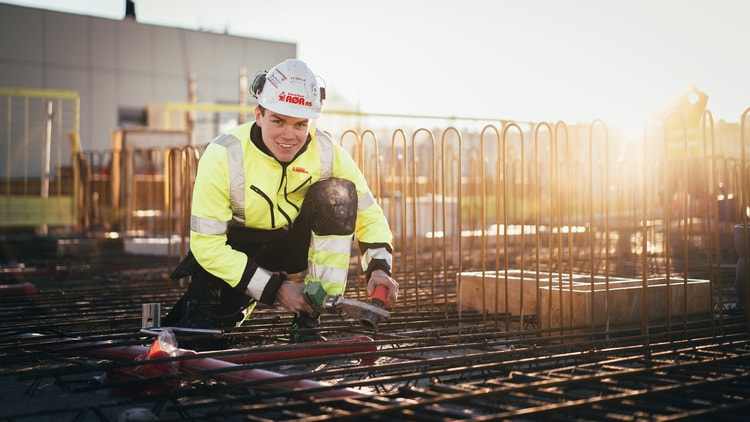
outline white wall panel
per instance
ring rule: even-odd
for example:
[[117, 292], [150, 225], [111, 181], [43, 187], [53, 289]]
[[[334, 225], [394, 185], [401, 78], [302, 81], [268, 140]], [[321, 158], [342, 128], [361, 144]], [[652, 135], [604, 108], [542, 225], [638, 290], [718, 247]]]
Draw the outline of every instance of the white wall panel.
[[117, 40], [118, 38], [118, 28], [111, 20], [91, 18], [91, 64], [93, 73], [105, 69], [117, 69], [119, 65], [118, 54], [119, 48]]
[[154, 72], [154, 67], [153, 26], [140, 24], [136, 22], [124, 21], [118, 23], [118, 37], [117, 41], [119, 57], [119, 66], [122, 71]]
[[46, 58], [48, 66], [62, 64], [80, 67], [84, 68], [89, 66], [90, 62], [90, 42], [91, 38], [90, 25], [91, 20], [84, 16], [68, 14], [61, 14], [53, 19], [47, 19], [45, 35], [46, 35]]
[[40, 62], [44, 59], [44, 34], [43, 13], [38, 10], [4, 5], [0, 4], [0, 58], [7, 60], [29, 61]]

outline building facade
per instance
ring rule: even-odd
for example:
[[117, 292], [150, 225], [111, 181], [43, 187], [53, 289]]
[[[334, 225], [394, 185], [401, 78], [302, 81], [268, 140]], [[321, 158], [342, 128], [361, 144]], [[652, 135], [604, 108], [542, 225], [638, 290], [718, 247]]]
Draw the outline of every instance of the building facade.
[[[246, 68], [251, 79], [255, 71], [268, 68], [285, 59], [296, 57], [298, 47], [293, 43], [283, 42], [140, 23], [132, 19], [117, 20], [0, 4], [0, 87], [39, 90], [77, 91], [80, 99], [80, 145], [83, 150], [104, 150], [110, 148], [110, 135], [112, 130], [145, 124], [148, 104], [156, 102], [187, 102], [191, 100], [208, 103], [239, 103], [241, 69]], [[194, 81], [194, 91], [190, 90], [191, 74]], [[189, 98], [192, 91], [196, 98]]]

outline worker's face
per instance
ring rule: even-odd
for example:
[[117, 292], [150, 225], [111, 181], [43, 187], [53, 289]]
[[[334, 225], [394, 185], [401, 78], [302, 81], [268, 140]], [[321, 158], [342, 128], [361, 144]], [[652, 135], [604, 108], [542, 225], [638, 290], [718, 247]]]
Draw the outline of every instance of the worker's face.
[[277, 160], [281, 162], [290, 162], [296, 155], [304, 145], [307, 138], [309, 126], [309, 119], [299, 118], [278, 114], [266, 109], [262, 114], [259, 108], [255, 108], [255, 114], [256, 124], [262, 128], [262, 136], [264, 144]]

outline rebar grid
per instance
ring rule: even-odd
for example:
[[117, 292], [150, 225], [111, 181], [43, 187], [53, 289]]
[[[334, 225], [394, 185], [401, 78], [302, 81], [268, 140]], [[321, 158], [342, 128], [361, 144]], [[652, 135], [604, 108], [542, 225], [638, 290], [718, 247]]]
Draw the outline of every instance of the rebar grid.
[[[116, 348], [142, 348], [154, 339], [139, 332], [141, 302], [155, 300], [168, 305], [182, 294], [178, 284], [167, 280], [161, 269], [105, 272], [100, 269], [96, 273], [109, 287], [87, 289], [83, 283], [72, 289], [53, 289], [34, 295], [20, 295], [2, 303], [0, 351], [4, 364], [0, 380], [23, 392], [14, 398], [31, 406], [0, 413], [2, 420], [114, 420], [116, 415], [129, 407], [148, 407], [163, 420], [479, 420], [575, 417], [582, 420], [675, 418], [693, 415], [716, 417], [741, 414], [748, 391], [749, 346], [742, 317], [725, 316], [725, 335], [715, 336], [709, 320], [691, 322], [688, 327], [672, 326], [686, 337], [667, 340], [668, 325], [653, 325], [647, 337], [637, 327], [562, 334], [551, 332], [541, 335], [535, 327], [499, 329], [493, 319], [477, 312], [460, 311], [454, 306], [416, 309], [416, 298], [408, 298], [376, 332], [365, 331], [357, 322], [326, 315], [322, 324], [323, 332], [331, 341], [369, 335], [376, 350], [339, 354], [317, 353], [290, 361], [263, 361], [226, 368], [144, 377], [118, 376], [145, 363], [106, 355]], [[205, 353], [201, 357], [220, 359], [262, 353], [271, 355], [289, 350], [315, 350], [332, 346], [286, 345], [291, 317], [277, 309], [259, 309], [255, 317], [227, 334], [237, 346], [236, 350]], [[229, 383], [219, 377], [239, 369], [271, 371], [274, 379], [247, 379]], [[326, 383], [313, 387], [269, 390], [269, 385], [309, 380]], [[342, 398], [329, 396], [342, 389], [360, 391], [362, 396]], [[73, 280], [91, 276], [90, 272], [67, 276]], [[74, 400], [63, 405], [53, 396], [67, 397]], [[362, 364], [374, 359], [375, 365]], [[43, 407], [37, 400], [48, 400]]]
[[[666, 420], [692, 417], [726, 419], [743, 417], [748, 395], [747, 315], [730, 313], [725, 305], [737, 299], [731, 286], [736, 255], [727, 245], [728, 225], [745, 221], [747, 165], [743, 154], [740, 160], [715, 153], [710, 113], [704, 116], [701, 154], [675, 164], [658, 156], [673, 134], [648, 138], [654, 141], [619, 161], [607, 127], [598, 121], [586, 128], [541, 124], [526, 129], [511, 121], [464, 135], [453, 128], [433, 132], [422, 129], [410, 134], [400, 130], [379, 141], [373, 132], [346, 133], [341, 142], [354, 139], [353, 152], [394, 229], [394, 276], [401, 284], [401, 296], [390, 319], [370, 333], [353, 321], [325, 316], [321, 330], [331, 341], [370, 336], [375, 350], [336, 353], [325, 345], [287, 346], [291, 317], [277, 309], [263, 308], [241, 326], [225, 333], [238, 349], [151, 361], [133, 360], [154, 338], [139, 331], [142, 303], [160, 303], [165, 309], [178, 299], [186, 287], [165, 277], [177, 261], [170, 255], [166, 264], [123, 262], [122, 250], [60, 265], [37, 258], [37, 270], [19, 266], [3, 273], [3, 279], [31, 281], [40, 289], [36, 294], [3, 296], [0, 306], [0, 354], [5, 364], [0, 371], [5, 401], [0, 418], [7, 420], [113, 420], [120, 411], [132, 407], [148, 407], [163, 420], [497, 420], [501, 419]], [[529, 274], [537, 283], [547, 275], [562, 287], [576, 276], [604, 278], [605, 294], [604, 320], [587, 319], [551, 327], [541, 314], [555, 302], [562, 313], [566, 306], [555, 298], [523, 314], [467, 309], [459, 297], [465, 272]], [[139, 151], [124, 158], [141, 164], [168, 163], [162, 175], [134, 167], [133, 179], [114, 183], [149, 195], [131, 199], [140, 209], [127, 210], [125, 232], [185, 236], [191, 182], [200, 149], [191, 147], [167, 152]], [[671, 313], [673, 302], [686, 299], [665, 298], [666, 318], [655, 318], [644, 309], [636, 322], [618, 322], [611, 319], [610, 284], [617, 276], [642, 280], [640, 303], [648, 303], [647, 279], [657, 276], [686, 291], [689, 277], [710, 281], [709, 311], [695, 318]], [[353, 258], [347, 296], [363, 300], [365, 285], [357, 260]], [[131, 371], [146, 364], [178, 364], [181, 372], [135, 377]], [[738, 196], [732, 210], [721, 210], [716, 196], [719, 183]], [[524, 294], [490, 296], [482, 283], [481, 298], [507, 304], [524, 300]], [[310, 352], [309, 356], [277, 361], [267, 357], [292, 351]], [[229, 359], [259, 355], [267, 360], [235, 364]], [[203, 360], [220, 364], [209, 368], [197, 365]]]

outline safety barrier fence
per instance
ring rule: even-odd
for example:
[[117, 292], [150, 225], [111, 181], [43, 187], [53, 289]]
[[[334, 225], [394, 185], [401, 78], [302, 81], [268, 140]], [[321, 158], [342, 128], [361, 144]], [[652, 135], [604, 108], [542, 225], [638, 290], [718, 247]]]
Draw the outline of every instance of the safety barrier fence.
[[[729, 149], [724, 139], [717, 139], [711, 112], [703, 113], [699, 131], [691, 130], [679, 115], [647, 125], [641, 140], [628, 140], [613, 132], [603, 121], [571, 127], [563, 122], [528, 125], [510, 121], [466, 131], [451, 127], [441, 130], [395, 130], [386, 137], [371, 130], [347, 130], [334, 138], [356, 159], [392, 226], [395, 246], [394, 277], [402, 282], [402, 306], [420, 311], [477, 310], [503, 328], [533, 329], [543, 334], [617, 329], [634, 324], [647, 334], [654, 323], [686, 328], [696, 316], [721, 329], [723, 310], [736, 301], [734, 286], [738, 259], [747, 258], [748, 166], [746, 156], [748, 110], [735, 129], [740, 143]], [[192, 185], [202, 146], [77, 153], [74, 165], [80, 169], [77, 203], [81, 233], [113, 232], [124, 238], [167, 238], [170, 265], [187, 252]], [[364, 297], [364, 280], [353, 260], [352, 295]]]
[[66, 165], [72, 152], [79, 151], [79, 120], [80, 108], [78, 92], [69, 91], [18, 89], [0, 87], [0, 147], [2, 151], [0, 165], [0, 219], [4, 228], [35, 226], [38, 232], [45, 233], [50, 225], [70, 225], [76, 218], [77, 207], [73, 203], [78, 185], [70, 182], [75, 179], [71, 168]]

